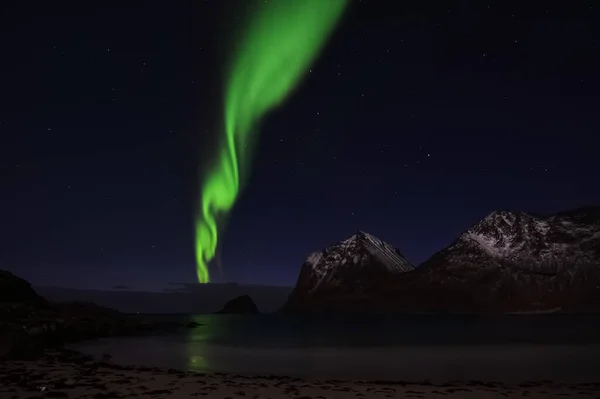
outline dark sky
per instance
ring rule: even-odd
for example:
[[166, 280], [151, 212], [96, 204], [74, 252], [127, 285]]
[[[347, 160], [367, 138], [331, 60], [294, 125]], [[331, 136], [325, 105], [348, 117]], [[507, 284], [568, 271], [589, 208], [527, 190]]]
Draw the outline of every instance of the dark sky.
[[[214, 273], [216, 280], [293, 286], [305, 255], [363, 229], [400, 248], [411, 261], [420, 263], [488, 212], [500, 208], [546, 213], [600, 202], [598, 149], [600, 142], [600, 7], [591, 2], [475, 1], [471, 2], [385, 1], [353, 1], [337, 31], [312, 70], [290, 99], [264, 121], [250, 180], [229, 219], [220, 250], [224, 276]], [[0, 130], [0, 268], [11, 270], [35, 283], [79, 287], [131, 286], [154, 290], [172, 282], [194, 282], [193, 213], [198, 187], [198, 166], [220, 133], [224, 63], [241, 10], [238, 2], [226, 0], [150, 2], [17, 2], [0, 12], [2, 28]]]

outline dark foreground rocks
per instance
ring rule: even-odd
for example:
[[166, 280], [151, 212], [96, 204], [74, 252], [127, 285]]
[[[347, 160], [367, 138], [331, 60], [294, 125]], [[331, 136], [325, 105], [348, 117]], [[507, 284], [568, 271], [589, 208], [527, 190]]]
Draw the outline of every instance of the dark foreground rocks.
[[0, 303], [24, 303], [39, 306], [48, 306], [49, 304], [46, 300], [37, 294], [28, 281], [18, 277], [7, 271], [0, 270]]
[[0, 271], [0, 359], [27, 359], [39, 357], [44, 349], [61, 346], [63, 344], [89, 339], [121, 335], [139, 334], [143, 332], [178, 327], [174, 325], [168, 325], [151, 322], [139, 316], [127, 315], [114, 310], [98, 306], [91, 303], [73, 303], [57, 304], [48, 302], [34, 291], [28, 282], [6, 271]]

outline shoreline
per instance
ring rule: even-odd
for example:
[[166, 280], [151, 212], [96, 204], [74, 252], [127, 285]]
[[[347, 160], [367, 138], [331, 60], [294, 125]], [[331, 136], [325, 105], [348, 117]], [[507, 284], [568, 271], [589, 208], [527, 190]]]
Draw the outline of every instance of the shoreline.
[[66, 398], [84, 398], [103, 399], [129, 397], [146, 397], [175, 399], [208, 396], [212, 398], [232, 398], [249, 397], [253, 399], [268, 398], [309, 398], [322, 399], [331, 397], [340, 398], [389, 398], [393, 397], [418, 398], [504, 398], [509, 397], [552, 398], [557, 397], [594, 398], [600, 396], [600, 382], [576, 383], [555, 382], [547, 380], [516, 383], [507, 383], [496, 381], [440, 381], [424, 380], [420, 381], [348, 380], [316, 380], [274, 375], [253, 375], [222, 373], [203, 373], [156, 367], [126, 366], [97, 361], [76, 351], [62, 349], [45, 353], [43, 357], [36, 360], [7, 361], [0, 363], [0, 396], [14, 399], [43, 397]]
[[400, 378], [404, 380], [461, 380], [502, 381], [508, 384], [518, 383], [524, 380], [558, 380], [568, 383], [599, 381], [597, 371], [600, 367], [600, 345], [521, 345], [454, 345], [382, 347], [345, 347], [263, 348], [240, 346], [226, 346], [201, 343], [169, 343], [164, 346], [159, 342], [127, 340], [121, 342], [117, 337], [104, 341], [70, 346], [66, 348], [100, 359], [108, 354], [112, 364], [126, 366], [146, 365], [203, 372], [219, 372], [257, 376], [276, 374], [294, 378], [314, 380], [319, 379], [352, 380], [392, 380]]

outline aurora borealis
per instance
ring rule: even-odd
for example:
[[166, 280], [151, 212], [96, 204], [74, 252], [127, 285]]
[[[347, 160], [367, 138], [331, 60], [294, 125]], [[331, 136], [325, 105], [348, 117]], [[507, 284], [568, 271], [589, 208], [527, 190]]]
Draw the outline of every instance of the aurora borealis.
[[[266, 114], [248, 142], [252, 151], [239, 166], [240, 191], [231, 211], [218, 218], [218, 247], [210, 268], [210, 282], [294, 287], [305, 256], [362, 229], [400, 248], [410, 261], [417, 265], [451, 242], [470, 225], [496, 209], [524, 210], [544, 215], [600, 202], [600, 187], [589, 178], [600, 175], [597, 105], [600, 82], [597, 32], [600, 9], [582, 1], [540, 8], [535, 2], [475, 2], [469, 7], [439, 2], [348, 1], [340, 21], [304, 77], [284, 103]], [[251, 38], [247, 34], [257, 23], [248, 7], [259, 0], [148, 2], [81, 2], [75, 9], [66, 2], [45, 2], [42, 8], [23, 2], [11, 2], [5, 20], [4, 96], [7, 100], [0, 111], [2, 204], [0, 208], [0, 266], [34, 285], [98, 290], [129, 289], [152, 292], [182, 288], [219, 293], [211, 299], [181, 299], [181, 309], [161, 294], [139, 307], [128, 299], [113, 302], [132, 311], [209, 313], [239, 293], [213, 284], [198, 284], [196, 269], [196, 221], [202, 218], [200, 196], [210, 174], [225, 163], [220, 155], [225, 147], [225, 101], [236, 64]]]
[[284, 101], [298, 84], [323, 47], [339, 19], [346, 5], [346, 0], [304, 0], [300, 1], [274, 0], [259, 4], [240, 34], [240, 41], [234, 46], [235, 51], [226, 76], [223, 117], [223, 130], [217, 153], [216, 161], [203, 177], [200, 192], [200, 202], [196, 216], [195, 229], [195, 245], [198, 281], [203, 284], [210, 281], [208, 264], [214, 257], [218, 245], [221, 217], [231, 210], [238, 196], [244, 175], [252, 157], [252, 141], [258, 133], [257, 125], [266, 114]]

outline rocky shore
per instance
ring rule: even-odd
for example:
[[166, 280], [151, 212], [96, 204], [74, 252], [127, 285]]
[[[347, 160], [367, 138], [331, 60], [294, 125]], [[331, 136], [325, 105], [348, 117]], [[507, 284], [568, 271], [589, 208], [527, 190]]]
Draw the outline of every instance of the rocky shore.
[[400, 381], [353, 381], [331, 380], [305, 380], [297, 378], [271, 375], [251, 376], [220, 373], [205, 374], [178, 370], [143, 366], [123, 366], [97, 361], [74, 352], [61, 349], [47, 352], [37, 360], [0, 362], [0, 397], [16, 399], [45, 398], [82, 398], [101, 399], [135, 397], [164, 398], [174, 399], [195, 397], [272, 399], [285, 398], [305, 399], [346, 398], [350, 399], [361, 398], [444, 398], [481, 399], [523, 397], [535, 399], [565, 398], [600, 398], [600, 383], [565, 383], [553, 381], [530, 381], [514, 384], [510, 384], [494, 381]]
[[124, 366], [98, 360], [64, 348], [62, 344], [101, 337], [142, 333], [159, 329], [195, 328], [198, 324], [178, 325], [155, 324], [140, 317], [124, 314], [88, 303], [53, 304], [38, 295], [26, 281], [6, 272], [0, 272], [0, 398], [22, 399], [43, 398], [80, 398], [101, 399], [135, 397], [168, 398], [172, 399], [196, 397], [225, 398], [250, 397], [254, 399], [271, 398], [370, 398], [491, 398], [524, 397], [545, 399], [562, 397], [585, 398], [600, 398], [600, 383], [573, 384], [550, 381], [532, 381], [516, 384], [488, 381], [366, 381], [310, 380], [275, 375], [257, 376], [217, 373], [206, 374], [146, 366]]
[[64, 344], [90, 339], [112, 336], [138, 334], [159, 329], [176, 328], [181, 326], [154, 323], [137, 316], [123, 314], [117, 311], [87, 303], [51, 303], [38, 295], [28, 282], [6, 271], [0, 271], [0, 359], [31, 359], [41, 356], [45, 349], [59, 347]]

